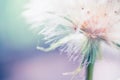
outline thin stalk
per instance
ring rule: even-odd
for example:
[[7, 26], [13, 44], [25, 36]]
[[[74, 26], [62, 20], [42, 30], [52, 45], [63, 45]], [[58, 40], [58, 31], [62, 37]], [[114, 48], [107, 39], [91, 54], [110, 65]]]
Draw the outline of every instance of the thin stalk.
[[97, 40], [90, 39], [90, 44], [89, 53], [88, 62], [90, 62], [87, 67], [86, 72], [86, 80], [93, 80], [93, 77], [94, 65], [96, 59], [96, 55], [99, 51], [99, 43], [101, 43]]
[[86, 75], [87, 73], [86, 80], [93, 80], [93, 75], [94, 63], [90, 63], [87, 68], [87, 69], [86, 73], [87, 71]]

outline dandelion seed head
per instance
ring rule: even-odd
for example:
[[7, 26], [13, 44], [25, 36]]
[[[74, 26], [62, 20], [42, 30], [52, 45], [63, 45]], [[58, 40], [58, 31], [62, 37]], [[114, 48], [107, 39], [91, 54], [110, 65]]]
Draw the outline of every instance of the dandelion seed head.
[[[120, 38], [119, 34], [120, 26], [120, 5], [119, 7], [120, 1], [118, 0], [75, 0], [77, 1], [71, 0], [67, 1], [63, 0], [31, 0], [26, 4], [25, 9], [26, 9], [23, 13], [23, 15], [26, 19], [28, 23], [32, 26], [31, 29], [35, 31], [36, 31], [38, 36], [43, 36], [43, 38], [39, 40], [40, 43], [42, 39], [44, 42], [44, 44], [49, 44], [49, 47], [46, 49], [43, 47], [39, 45], [37, 48], [38, 49], [46, 51], [53, 50], [58, 47], [61, 46], [60, 49], [60, 51], [66, 52], [70, 59], [76, 60], [84, 53], [89, 51], [86, 50], [89, 50], [90, 46], [88, 47], [85, 46], [88, 45], [92, 45], [88, 43], [90, 39], [94, 41], [89, 42], [91, 43], [95, 41], [97, 42], [104, 41], [108, 43], [117, 42], [115, 43], [120, 43]], [[97, 43], [94, 45], [96, 46]], [[84, 46], [85, 48], [85, 49], [83, 48]]]
[[[101, 42], [103, 42], [108, 45], [113, 47], [115, 46], [119, 48], [120, 46], [120, 0], [29, 0], [31, 1], [27, 3], [25, 7], [25, 12], [24, 10], [23, 15], [28, 23], [31, 25], [31, 29], [35, 31], [36, 31], [38, 36], [42, 36], [39, 41], [40, 43], [38, 43], [37, 49], [44, 51], [49, 51], [54, 50], [59, 47], [61, 53], [66, 53], [70, 61], [71, 60], [76, 61], [76, 60], [80, 61], [80, 67], [86, 66], [90, 63], [94, 63], [97, 55], [99, 54], [99, 51], [101, 46]], [[47, 48], [41, 45], [42, 40], [45, 45], [49, 45], [48, 46]]]

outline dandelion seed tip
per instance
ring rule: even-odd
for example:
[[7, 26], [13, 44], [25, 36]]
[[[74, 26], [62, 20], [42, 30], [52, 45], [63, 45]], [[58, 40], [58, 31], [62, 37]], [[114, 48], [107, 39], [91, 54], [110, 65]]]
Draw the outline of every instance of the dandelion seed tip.
[[37, 46], [36, 48], [37, 50], [46, 51], [47, 53], [47, 50], [46, 50], [42, 47]]
[[83, 6], [81, 9], [84, 10]]
[[119, 14], [119, 12], [118, 11], [114, 11], [115, 14]]
[[62, 73], [62, 75], [68, 75], [68, 73]]
[[38, 50], [42, 49], [38, 46], [35, 48]]
[[107, 16], [107, 13], [104, 13], [104, 16]]
[[87, 11], [87, 14], [90, 14], [90, 11]]
[[71, 72], [65, 72], [67, 73], [63, 73], [61, 74], [65, 76], [68, 75], [73, 75], [75, 73]]

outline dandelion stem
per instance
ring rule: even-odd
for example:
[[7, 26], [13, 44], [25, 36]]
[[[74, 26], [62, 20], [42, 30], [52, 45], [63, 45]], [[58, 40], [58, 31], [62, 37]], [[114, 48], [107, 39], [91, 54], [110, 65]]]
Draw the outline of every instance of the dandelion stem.
[[87, 75], [86, 80], [93, 80], [93, 75], [94, 63], [90, 63], [87, 68], [87, 74], [86, 72]]

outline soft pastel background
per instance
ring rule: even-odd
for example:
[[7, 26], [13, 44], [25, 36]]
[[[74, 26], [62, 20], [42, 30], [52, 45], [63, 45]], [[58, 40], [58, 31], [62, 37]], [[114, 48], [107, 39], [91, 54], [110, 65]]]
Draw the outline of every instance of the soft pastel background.
[[[65, 54], [61, 55], [59, 54], [58, 50], [55, 50], [48, 53], [45, 53], [38, 50], [36, 50], [37, 40], [38, 37], [34, 34], [33, 34], [31, 30], [29, 30], [29, 26], [25, 21], [21, 14], [24, 9], [23, 10], [24, 5], [30, 0], [0, 0], [0, 80], [70, 80], [71, 76], [63, 76], [62, 73], [65, 72], [73, 71], [77, 66], [79, 64], [76, 62], [70, 62]], [[103, 57], [104, 56], [102, 60], [97, 60], [97, 61], [95, 65], [94, 76], [94, 80], [120, 80], [120, 59], [119, 55], [120, 53], [113, 49], [108, 47], [103, 47], [105, 55], [104, 53]]]

